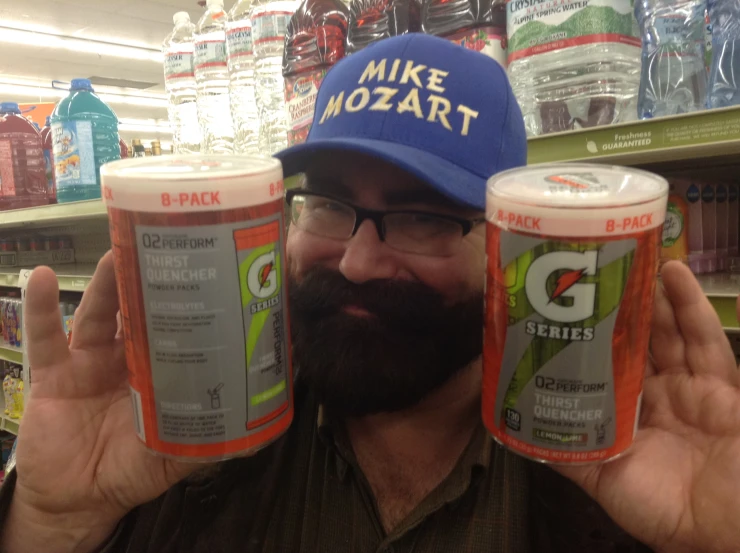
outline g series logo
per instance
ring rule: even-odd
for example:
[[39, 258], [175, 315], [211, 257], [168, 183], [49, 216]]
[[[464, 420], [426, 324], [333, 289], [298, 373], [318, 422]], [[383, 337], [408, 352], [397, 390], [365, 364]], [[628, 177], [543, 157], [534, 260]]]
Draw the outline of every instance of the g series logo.
[[[525, 290], [529, 303], [536, 312], [550, 321], [562, 323], [574, 323], [591, 318], [594, 314], [597, 284], [581, 282], [584, 277], [597, 275], [598, 251], [592, 250], [583, 252], [561, 251], [545, 254], [533, 261], [528, 270], [525, 279]], [[544, 338], [560, 339], [571, 341], [589, 341], [593, 339], [594, 328], [576, 328], [543, 324], [530, 321], [525, 326], [526, 333]], [[559, 273], [552, 292], [548, 292], [548, 284], [554, 273]], [[568, 306], [561, 301], [555, 302], [560, 298], [569, 298]]]

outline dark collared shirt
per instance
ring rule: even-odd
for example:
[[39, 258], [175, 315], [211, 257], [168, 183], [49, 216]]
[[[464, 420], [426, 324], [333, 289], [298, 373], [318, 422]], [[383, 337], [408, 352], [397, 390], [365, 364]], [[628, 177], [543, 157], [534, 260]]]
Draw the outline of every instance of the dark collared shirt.
[[[334, 432], [311, 395], [297, 392], [295, 421], [286, 435], [251, 458], [228, 461], [177, 484], [158, 499], [131, 512], [103, 552], [108, 553], [516, 553], [635, 553], [647, 551], [616, 527], [601, 510], [576, 487], [545, 467], [537, 466], [497, 446], [480, 425], [451, 474], [417, 506], [391, 534], [384, 533], [374, 496], [342, 432]], [[13, 472], [0, 495], [0, 517], [5, 517], [15, 480]]]

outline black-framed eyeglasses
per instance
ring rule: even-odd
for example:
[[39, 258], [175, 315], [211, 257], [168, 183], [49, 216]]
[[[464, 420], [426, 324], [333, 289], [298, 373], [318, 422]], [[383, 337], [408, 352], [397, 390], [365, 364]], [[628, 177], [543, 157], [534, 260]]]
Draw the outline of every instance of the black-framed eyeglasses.
[[301, 189], [294, 189], [286, 192], [286, 202], [290, 207], [291, 221], [300, 229], [318, 236], [339, 240], [347, 240], [354, 236], [363, 222], [370, 219], [375, 225], [379, 238], [391, 247], [402, 252], [429, 256], [444, 257], [454, 255], [463, 239], [477, 225], [486, 219], [466, 219], [449, 215], [410, 210], [379, 211], [358, 207], [331, 196]]

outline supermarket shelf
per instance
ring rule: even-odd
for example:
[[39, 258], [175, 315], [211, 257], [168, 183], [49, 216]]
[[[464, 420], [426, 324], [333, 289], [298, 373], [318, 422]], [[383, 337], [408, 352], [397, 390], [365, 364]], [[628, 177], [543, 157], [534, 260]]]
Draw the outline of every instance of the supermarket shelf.
[[719, 274], [701, 275], [697, 275], [697, 278], [709, 300], [717, 312], [724, 328], [728, 331], [740, 332], [740, 325], [737, 318], [736, 309], [737, 298], [740, 293], [740, 275], [736, 274], [731, 274], [717, 273]]
[[21, 419], [12, 419], [7, 415], [0, 413], [0, 430], [6, 431], [15, 435], [18, 435]]
[[708, 110], [689, 114], [545, 135], [529, 140], [529, 164], [562, 161], [582, 161], [635, 166], [680, 161], [706, 159], [740, 154], [740, 106], [722, 109]]
[[87, 219], [98, 219], [107, 217], [105, 206], [101, 200], [91, 200], [79, 202], [51, 205], [25, 209], [4, 211], [0, 219], [0, 229], [48, 226], [69, 223], [75, 223]]
[[[96, 264], [71, 264], [52, 267], [56, 272], [60, 290], [65, 291], [80, 292], [85, 290], [91, 279], [96, 267]], [[12, 267], [10, 268], [0, 268], [0, 286], [13, 287], [19, 287], [19, 276], [21, 271], [28, 268], [22, 268]]]
[[23, 356], [21, 348], [5, 345], [0, 345], [0, 360], [8, 361], [14, 363], [18, 364], [22, 364], [23, 360]]

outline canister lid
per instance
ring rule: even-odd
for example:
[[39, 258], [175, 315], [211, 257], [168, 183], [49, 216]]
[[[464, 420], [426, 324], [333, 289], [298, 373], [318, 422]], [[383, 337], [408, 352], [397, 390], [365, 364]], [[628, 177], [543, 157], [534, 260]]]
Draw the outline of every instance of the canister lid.
[[512, 170], [496, 175], [489, 180], [487, 190], [487, 216], [489, 221], [506, 229], [539, 232], [545, 235], [566, 236], [601, 236], [630, 234], [663, 225], [669, 187], [664, 178], [645, 171], [629, 168], [591, 164], [546, 164]]
[[159, 212], [181, 212], [222, 210], [259, 205], [281, 199], [283, 192], [283, 179], [282, 166], [277, 159], [263, 156], [189, 155], [170, 155], [161, 157], [133, 158], [105, 164], [101, 169], [103, 196], [107, 206], [136, 211]]
[[660, 198], [668, 193], [668, 182], [661, 177], [645, 171], [629, 168], [591, 164], [551, 164], [511, 170], [492, 177], [488, 184], [488, 193], [519, 203], [533, 204], [545, 207], [592, 208], [632, 205], [651, 201]]

